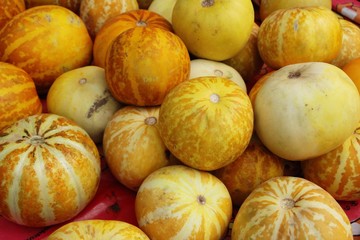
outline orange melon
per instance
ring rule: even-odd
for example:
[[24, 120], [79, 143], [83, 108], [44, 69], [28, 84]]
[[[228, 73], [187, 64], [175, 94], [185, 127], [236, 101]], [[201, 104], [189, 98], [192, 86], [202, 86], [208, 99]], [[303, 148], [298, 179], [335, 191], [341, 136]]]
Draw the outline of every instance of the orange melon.
[[126, 12], [113, 17], [107, 20], [97, 33], [94, 40], [93, 53], [93, 60], [94, 64], [101, 67], [105, 67], [106, 54], [109, 47], [113, 40], [119, 35], [123, 32], [132, 28], [137, 27], [158, 27], [167, 30], [172, 31], [172, 26], [165, 18], [158, 14], [147, 10], [141, 9]]
[[6, 62], [16, 65], [26, 71], [33, 79], [40, 94], [45, 94], [55, 79], [63, 73], [69, 70], [90, 64], [92, 55], [92, 41], [82, 20], [73, 12], [67, 8], [56, 5], [44, 5], [30, 8], [14, 16], [4, 27], [0, 33], [0, 60]]
[[155, 106], [160, 105], [168, 92], [175, 86], [184, 81], [189, 79], [190, 69], [190, 57], [187, 49], [185, 45], [179, 37], [170, 31], [159, 28], [138, 27], [130, 29], [121, 34], [114, 39], [111, 44], [106, 55], [105, 70], [106, 80], [110, 91], [115, 99], [126, 104], [141, 106]]
[[42, 105], [39, 97], [36, 91], [36, 88], [33, 80], [28, 73], [14, 65], [0, 61], [0, 129], [10, 125], [20, 119], [31, 115], [38, 114], [42, 112]]

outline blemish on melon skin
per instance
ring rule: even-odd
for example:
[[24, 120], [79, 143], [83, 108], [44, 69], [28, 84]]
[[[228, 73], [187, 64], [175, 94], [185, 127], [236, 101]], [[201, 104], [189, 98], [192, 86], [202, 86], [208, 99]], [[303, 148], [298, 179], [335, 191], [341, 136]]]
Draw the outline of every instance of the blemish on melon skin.
[[110, 96], [110, 92], [106, 90], [105, 89], [104, 96], [102, 97], [97, 99], [93, 104], [88, 111], [87, 116], [87, 118], [91, 118], [96, 111], [103, 106], [109, 101]]
[[295, 20], [293, 27], [294, 31], [298, 31], [299, 24], [298, 26], [298, 20]]
[[52, 16], [48, 14], [46, 14], [45, 17], [46, 21], [51, 22], [52, 20]]
[[201, 2], [201, 6], [204, 7], [210, 7], [215, 4], [215, 1], [213, 0], [205, 0]]
[[76, 25], [80, 25], [82, 23], [78, 20], [80, 19], [78, 19], [73, 16], [69, 16], [68, 19], [69, 23], [72, 24]]

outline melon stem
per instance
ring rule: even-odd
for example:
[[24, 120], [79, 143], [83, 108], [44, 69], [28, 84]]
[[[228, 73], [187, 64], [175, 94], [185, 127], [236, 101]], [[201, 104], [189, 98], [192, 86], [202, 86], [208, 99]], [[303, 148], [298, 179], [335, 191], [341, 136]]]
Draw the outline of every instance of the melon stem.
[[38, 145], [42, 145], [45, 141], [43, 137], [38, 135], [34, 135], [36, 136], [32, 136], [30, 139], [30, 143], [33, 145], [37, 145], [36, 146]]
[[79, 84], [82, 85], [86, 83], [87, 83], [87, 79], [86, 78], [82, 78], [79, 80]]
[[218, 103], [220, 100], [220, 96], [218, 94], [214, 93], [210, 95], [210, 101], [213, 103]]
[[158, 122], [157, 121], [156, 117], [147, 117], [145, 120], [145, 124], [148, 125], [154, 125]]
[[146, 27], [147, 25], [146, 21], [140, 20], [136, 22], [136, 26], [141, 27]]
[[285, 198], [281, 200], [280, 205], [282, 208], [286, 209], [290, 209], [294, 207], [295, 207], [295, 201], [293, 199], [289, 198]]
[[206, 203], [206, 199], [203, 195], [199, 195], [197, 199], [198, 201], [201, 205], [205, 205]]

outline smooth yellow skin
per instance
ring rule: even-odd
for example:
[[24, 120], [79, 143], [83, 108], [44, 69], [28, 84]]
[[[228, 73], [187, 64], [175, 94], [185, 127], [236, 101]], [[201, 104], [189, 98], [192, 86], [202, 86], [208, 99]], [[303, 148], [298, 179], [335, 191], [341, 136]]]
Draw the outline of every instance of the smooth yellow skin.
[[75, 69], [67, 72], [58, 77], [51, 86], [47, 95], [47, 106], [49, 112], [64, 116], [73, 120], [87, 131], [87, 132], [96, 143], [100, 143], [107, 123], [111, 117], [122, 105], [112, 97], [108, 89], [105, 78], [105, 73], [103, 68], [95, 66], [87, 66], [81, 68]]
[[[310, 62], [286, 66], [272, 73], [263, 84], [256, 95], [254, 107], [256, 133], [268, 149], [280, 157], [290, 160], [304, 160], [324, 154], [342, 144], [353, 132], [357, 127], [360, 117], [360, 100], [359, 93], [355, 85], [347, 75], [340, 69], [331, 64], [319, 62]], [[299, 77], [288, 77], [295, 74], [299, 74]]]
[[[254, 21], [254, 10], [251, 0], [183, 0], [177, 1], [173, 9], [172, 22], [175, 33], [183, 40], [189, 51], [197, 57], [220, 61], [227, 59], [233, 56], [244, 47], [251, 34], [252, 28]], [[205, 6], [206, 2], [212, 2], [214, 4]]]

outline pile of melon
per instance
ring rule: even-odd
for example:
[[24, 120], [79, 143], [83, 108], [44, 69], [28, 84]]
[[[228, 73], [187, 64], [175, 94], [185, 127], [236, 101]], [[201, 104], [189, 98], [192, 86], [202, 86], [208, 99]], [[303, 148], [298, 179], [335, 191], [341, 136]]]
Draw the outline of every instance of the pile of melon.
[[[0, 9], [0, 215], [11, 222], [28, 227], [43, 227], [67, 223], [51, 234], [48, 239], [127, 239], [131, 236], [137, 239], [311, 239], [354, 239], [350, 220], [339, 202], [360, 200], [360, 94], [360, 27], [334, 13], [330, 1], [298, 1], [296, 6], [285, 5], [282, 1], [220, 0], [195, 0], [149, 1], [141, 0], [57, 1], [5, 0]], [[136, 194], [134, 211], [137, 221], [136, 225], [117, 220], [90, 219], [71, 222], [89, 204], [99, 189], [102, 161], [119, 183]]]

